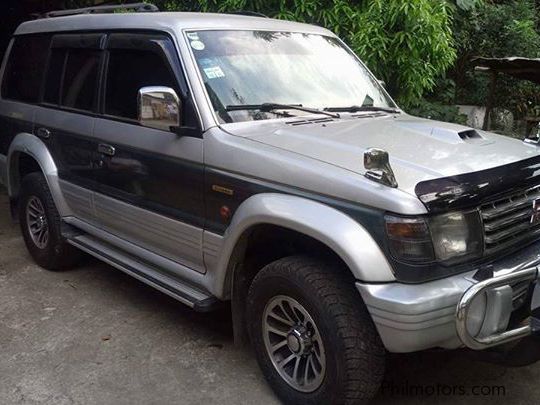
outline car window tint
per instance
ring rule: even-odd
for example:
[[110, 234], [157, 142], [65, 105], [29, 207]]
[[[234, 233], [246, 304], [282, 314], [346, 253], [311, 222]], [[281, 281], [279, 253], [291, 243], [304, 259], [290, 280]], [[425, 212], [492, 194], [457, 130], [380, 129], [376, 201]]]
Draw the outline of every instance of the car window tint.
[[64, 66], [67, 54], [67, 49], [53, 49], [49, 60], [47, 73], [46, 77], [44, 97], [45, 102], [53, 104], [59, 104], [60, 94], [60, 89]]
[[63, 106], [80, 110], [91, 111], [93, 110], [94, 103], [97, 87], [100, 55], [100, 51], [81, 49], [72, 49], [68, 52], [63, 81], [61, 103]]
[[50, 35], [30, 35], [16, 37], [11, 50], [3, 80], [2, 89], [2, 97], [8, 99], [25, 102], [33, 103], [38, 102], [50, 43]]
[[111, 50], [109, 61], [106, 88], [105, 111], [107, 115], [117, 116], [137, 120], [137, 98], [138, 92], [142, 87], [151, 86], [164, 86], [176, 89], [174, 77], [169, 68], [165, 59], [159, 54], [149, 51], [119, 50]]

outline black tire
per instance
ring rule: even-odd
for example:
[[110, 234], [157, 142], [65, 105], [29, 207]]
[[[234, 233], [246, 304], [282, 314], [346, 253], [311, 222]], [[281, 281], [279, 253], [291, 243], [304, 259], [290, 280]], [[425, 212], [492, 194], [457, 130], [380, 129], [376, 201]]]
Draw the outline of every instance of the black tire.
[[[26, 175], [21, 184], [21, 190], [18, 203], [19, 219], [22, 234], [27, 248], [34, 261], [42, 268], [53, 271], [67, 270], [77, 264], [81, 256], [81, 251], [68, 244], [61, 234], [61, 220], [46, 181], [43, 174], [36, 172]], [[28, 205], [31, 200], [37, 198], [43, 209], [48, 231], [48, 239], [44, 246], [39, 247], [33, 239], [30, 232], [27, 210]]]
[[[347, 270], [313, 258], [301, 256], [293, 256], [278, 260], [264, 267], [256, 276], [249, 290], [247, 304], [248, 331], [260, 366], [267, 380], [282, 401], [288, 404], [356, 404], [365, 403], [372, 399], [378, 391], [384, 375], [385, 361], [385, 350], [371, 318], [354, 285], [354, 280]], [[264, 343], [263, 316], [266, 307], [277, 296], [285, 296], [293, 298], [305, 308], [317, 326], [326, 355], [324, 378], [317, 389], [311, 392], [301, 392], [289, 384], [279, 373], [273, 364]]]

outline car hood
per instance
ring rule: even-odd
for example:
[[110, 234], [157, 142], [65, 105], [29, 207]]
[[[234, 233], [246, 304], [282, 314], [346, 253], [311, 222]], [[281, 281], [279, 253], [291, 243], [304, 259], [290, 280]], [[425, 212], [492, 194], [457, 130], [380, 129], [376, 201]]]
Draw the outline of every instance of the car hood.
[[230, 133], [318, 160], [360, 174], [364, 174], [363, 155], [365, 150], [372, 147], [387, 150], [400, 189], [414, 195], [416, 185], [423, 181], [469, 173], [501, 166], [539, 155], [535, 145], [528, 145], [519, 140], [459, 125], [418, 118], [403, 114], [394, 116], [383, 114], [376, 116], [372, 114], [359, 114], [346, 116], [341, 119], [322, 118], [261, 121], [235, 124], [228, 124], [225, 129]]

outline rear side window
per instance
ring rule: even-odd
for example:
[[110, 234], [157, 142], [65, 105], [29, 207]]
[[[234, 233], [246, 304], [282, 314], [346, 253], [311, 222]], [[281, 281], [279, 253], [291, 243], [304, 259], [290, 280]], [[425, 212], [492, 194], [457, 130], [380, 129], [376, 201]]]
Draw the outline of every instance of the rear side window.
[[50, 56], [46, 83], [45, 82], [44, 100], [45, 102], [56, 105], [60, 103], [60, 93], [62, 77], [63, 76], [65, 63], [67, 56], [67, 49], [53, 49]]
[[1, 88], [2, 98], [29, 103], [34, 103], [38, 102], [42, 84], [51, 38], [49, 35], [31, 35], [15, 37], [8, 60]]
[[44, 96], [44, 101], [51, 104], [60, 105], [71, 109], [75, 109], [85, 111], [93, 111], [95, 107], [101, 52], [97, 50], [87, 49], [70, 49], [54, 48], [50, 57]]
[[106, 88], [105, 109], [105, 114], [136, 120], [137, 118], [137, 98], [138, 92], [142, 87], [151, 86], [167, 86], [175, 89], [177, 88], [174, 76], [170, 70], [164, 57], [152, 51], [136, 50], [112, 49], [110, 53], [108, 68]]
[[94, 106], [97, 86], [100, 56], [100, 52], [93, 50], [76, 49], [69, 51], [64, 71], [62, 90], [62, 94], [60, 104], [65, 107], [88, 111], [92, 111]]

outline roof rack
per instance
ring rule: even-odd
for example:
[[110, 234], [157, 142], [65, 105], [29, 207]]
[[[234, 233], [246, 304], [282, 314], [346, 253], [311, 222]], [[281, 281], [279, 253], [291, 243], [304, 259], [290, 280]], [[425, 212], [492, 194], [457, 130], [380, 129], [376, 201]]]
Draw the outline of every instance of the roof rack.
[[84, 14], [105, 13], [109, 13], [114, 12], [120, 10], [131, 10], [137, 12], [155, 12], [160, 11], [158, 7], [152, 4], [141, 2], [140, 3], [136, 3], [112, 5], [105, 5], [88, 7], [84, 8], [63, 10], [51, 11], [46, 13], [41, 16], [41, 18], [49, 18], [56, 17], [77, 15]]

